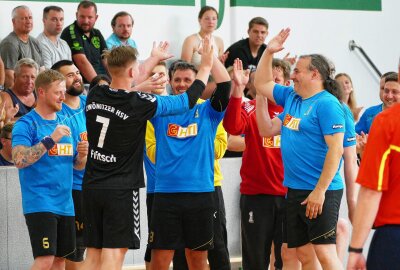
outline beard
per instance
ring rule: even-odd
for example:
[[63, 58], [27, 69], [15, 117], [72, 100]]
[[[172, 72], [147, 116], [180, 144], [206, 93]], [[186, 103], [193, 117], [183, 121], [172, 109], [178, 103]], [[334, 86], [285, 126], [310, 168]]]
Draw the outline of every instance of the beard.
[[82, 82], [81, 83], [81, 87], [77, 88], [73, 86], [70, 86], [66, 91], [67, 94], [73, 96], [78, 96], [82, 94], [84, 90], [84, 88]]

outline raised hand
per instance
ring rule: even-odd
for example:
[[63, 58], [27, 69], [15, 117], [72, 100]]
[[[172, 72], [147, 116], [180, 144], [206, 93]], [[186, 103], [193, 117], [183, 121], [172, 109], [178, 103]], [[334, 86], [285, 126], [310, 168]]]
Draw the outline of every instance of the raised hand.
[[236, 86], [244, 89], [249, 80], [249, 75], [250, 71], [247, 69], [248, 70], [243, 70], [243, 66], [242, 61], [238, 58], [237, 57], [234, 61], [233, 68], [233, 81]]
[[292, 65], [294, 65], [295, 64], [297, 59], [297, 55], [293, 56], [295, 57], [290, 57], [290, 52], [289, 52], [284, 56], [283, 60], [289, 62], [291, 66]]
[[169, 47], [169, 43], [167, 41], [163, 42], [160, 42], [157, 47], [155, 40], [153, 43], [153, 47], [151, 53], [151, 57], [155, 57], [159, 60], [157, 61], [163, 61], [169, 59], [173, 57], [173, 55], [168, 52]]
[[199, 51], [200, 54], [201, 52], [201, 66], [205, 67], [209, 67], [211, 69], [213, 62], [214, 49], [211, 44], [210, 37], [208, 34], [203, 40], [202, 42], [202, 46]]
[[167, 77], [163, 74], [160, 74], [156, 73], [157, 76], [151, 76], [147, 79], [134, 87], [133, 88], [134, 91], [138, 91], [150, 93], [155, 90], [160, 89], [165, 87], [165, 85], [168, 81]]
[[278, 35], [277, 35], [272, 39], [269, 42], [267, 47], [267, 51], [271, 53], [275, 53], [280, 51], [284, 49], [283, 45], [290, 33], [290, 28], [286, 28], [281, 30]]

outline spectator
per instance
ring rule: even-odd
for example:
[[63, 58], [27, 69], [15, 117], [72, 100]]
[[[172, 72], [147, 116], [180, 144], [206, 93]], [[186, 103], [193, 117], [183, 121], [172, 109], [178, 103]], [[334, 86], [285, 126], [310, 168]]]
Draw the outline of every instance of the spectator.
[[191, 63], [197, 68], [200, 64], [201, 57], [198, 51], [205, 36], [211, 36], [211, 42], [214, 48], [214, 53], [218, 56], [222, 55], [224, 50], [224, 46], [223, 41], [220, 37], [212, 35], [215, 30], [217, 26], [218, 20], [218, 13], [216, 9], [210, 6], [203, 6], [198, 15], [198, 21], [200, 25], [200, 31], [187, 37], [184, 41], [182, 48], [181, 59], [189, 63]]
[[0, 166], [13, 166], [14, 164], [12, 160], [12, 149], [11, 144], [12, 130], [15, 122], [11, 121], [7, 123], [1, 128], [0, 137]]
[[4, 63], [5, 71], [5, 78], [4, 89], [12, 88], [14, 81], [14, 69], [18, 60], [25, 58], [31, 58], [37, 63], [39, 67], [43, 67], [42, 50], [40, 44], [35, 38], [29, 35], [33, 27], [32, 11], [25, 5], [14, 7], [12, 14], [13, 31], [8, 36], [4, 38], [0, 44], [0, 54]]
[[111, 20], [111, 24], [113, 32], [110, 36], [106, 41], [108, 49], [112, 49], [115, 46], [130, 46], [137, 49], [136, 42], [131, 38], [134, 22], [133, 18], [128, 12], [122, 11], [114, 15], [113, 19]]
[[[178, 114], [192, 108], [204, 89], [204, 84], [211, 68], [212, 62], [211, 52], [205, 52], [208, 61], [204, 63], [202, 73], [197, 77], [201, 80], [182, 96], [174, 97], [163, 97], [134, 91], [130, 88], [138, 75], [137, 50], [129, 46], [116, 47], [105, 54], [112, 79], [110, 86], [103, 85], [94, 87], [88, 96], [86, 109], [87, 127], [90, 154], [88, 160], [83, 181], [83, 207], [86, 214], [84, 219], [85, 227], [85, 243], [87, 247], [87, 254], [82, 269], [121, 269], [125, 255], [128, 249], [138, 249], [140, 244], [139, 201], [139, 188], [144, 187], [143, 166], [143, 153], [147, 120], [158, 115]], [[157, 63], [170, 57], [161, 43], [161, 45], [152, 49], [152, 58], [158, 59]]]
[[[358, 197], [353, 224], [353, 232], [350, 244], [348, 249], [349, 253], [347, 268], [349, 270], [366, 269], [397, 269], [400, 265], [400, 249], [398, 244], [400, 241], [400, 200], [398, 199], [400, 187], [400, 142], [399, 138], [400, 128], [400, 123], [398, 118], [400, 114], [400, 105], [397, 104], [377, 115], [372, 125], [368, 138], [369, 142], [366, 147], [358, 176], [357, 181], [361, 186]], [[375, 231], [369, 249], [368, 256], [366, 262], [362, 252], [369, 233], [372, 227]]]
[[38, 99], [37, 107], [17, 121], [13, 128], [12, 141], [12, 154], [14, 163], [19, 170], [19, 176], [21, 187], [23, 210], [31, 241], [34, 261], [31, 269], [65, 269], [65, 257], [75, 251], [75, 233], [74, 210], [72, 195], [72, 179], [73, 167], [77, 169], [84, 169], [87, 153], [87, 143], [74, 144], [71, 135], [71, 130], [69, 126], [69, 120], [57, 113], [61, 109], [64, 98], [65, 86], [64, 76], [53, 70], [46, 70], [39, 74], [35, 83]]
[[82, 75], [85, 83], [89, 83], [98, 74], [106, 74], [105, 63], [102, 58], [103, 50], [107, 49], [107, 46], [103, 36], [99, 30], [94, 27], [98, 17], [97, 12], [97, 5], [93, 2], [84, 0], [79, 3], [76, 14], [76, 19], [74, 23], [66, 27], [61, 34], [61, 38], [67, 42], [72, 52], [72, 58]]
[[[182, 46], [181, 59], [189, 63], [193, 64], [196, 68], [199, 66], [201, 57], [200, 58], [199, 50], [201, 50], [202, 45], [202, 41], [205, 36], [210, 36], [211, 43], [213, 46], [214, 52], [217, 57], [223, 57], [224, 45], [223, 41], [220, 37], [213, 35], [213, 33], [217, 27], [218, 19], [218, 13], [216, 9], [210, 6], [203, 6], [200, 11], [198, 15], [198, 21], [200, 25], [200, 31], [185, 38], [184, 42]], [[211, 76], [205, 90], [203, 94], [202, 99], [208, 99], [214, 91], [216, 87], [216, 85]]]
[[14, 84], [12, 89], [7, 89], [1, 92], [0, 96], [2, 100], [2, 107], [4, 106], [5, 111], [6, 115], [6, 121], [21, 117], [26, 114], [32, 110], [36, 103], [36, 96], [34, 92], [35, 82], [38, 72], [38, 66], [36, 62], [31, 59], [27, 58], [23, 58], [18, 61], [15, 67], [14, 74]]
[[353, 115], [354, 121], [358, 122], [360, 113], [363, 107], [357, 107], [357, 103], [355, 97], [353, 86], [353, 84], [351, 78], [348, 74], [344, 73], [340, 73], [335, 76], [335, 79], [340, 87], [341, 87], [343, 95], [343, 99], [341, 101], [349, 107]]
[[356, 133], [360, 135], [362, 131], [364, 134], [368, 134], [373, 120], [378, 113], [382, 112], [382, 111], [390, 106], [389, 100], [385, 96], [385, 92], [384, 88], [386, 77], [390, 76], [391, 77], [398, 73], [392, 72], [387, 72], [381, 76], [380, 83], [380, 87], [379, 96], [382, 103], [378, 105], [367, 108], [356, 125]]
[[[341, 97], [340, 91], [332, 77], [332, 70], [329, 61], [321, 55], [315, 54], [302, 56], [297, 63], [291, 78], [294, 83], [294, 88], [281, 86], [273, 82], [272, 69], [272, 60], [274, 53], [281, 51], [284, 43], [289, 35], [291, 29], [284, 29], [268, 43], [268, 47], [264, 52], [255, 76], [255, 84], [258, 94], [263, 95], [271, 101], [284, 107], [283, 113], [271, 120], [266, 112], [268, 105], [262, 96], [257, 97], [257, 115], [260, 134], [264, 136], [272, 136], [281, 133], [281, 146], [284, 169], [284, 186], [288, 187], [286, 221], [288, 248], [296, 248], [296, 253], [304, 268], [316, 269], [314, 255], [308, 252], [310, 245], [315, 249], [318, 259], [324, 269], [342, 269], [341, 263], [336, 253], [336, 229], [341, 198], [343, 193], [343, 183], [339, 171], [339, 166], [343, 151], [343, 142], [345, 127], [345, 119], [343, 109], [339, 101]], [[307, 141], [307, 148], [302, 144]]]
[[225, 62], [225, 67], [229, 67], [233, 65], [235, 59], [238, 58], [242, 61], [244, 69], [250, 69], [250, 71], [255, 70], [266, 47], [264, 43], [266, 38], [268, 34], [268, 30], [269, 24], [264, 18], [260, 17], [255, 17], [250, 20], [248, 30], [248, 38], [240, 40], [230, 46], [225, 52], [229, 52], [228, 56]]
[[57, 62], [61, 60], [72, 60], [71, 55], [71, 51], [68, 45], [65, 40], [61, 39], [59, 36], [63, 29], [64, 23], [64, 12], [62, 8], [57, 6], [46, 6], [43, 11], [43, 17], [44, 31], [38, 35], [37, 40], [41, 43], [42, 47], [42, 55], [45, 68], [49, 69]]
[[[66, 81], [66, 91], [65, 96], [60, 113], [69, 119], [73, 140], [76, 145], [81, 142], [87, 142], [86, 119], [85, 114], [86, 96], [82, 94], [84, 90], [82, 78], [79, 71], [71, 60], [61, 60], [53, 65], [52, 69], [61, 73], [64, 77]], [[73, 181], [72, 192], [75, 214], [76, 249], [74, 253], [70, 254], [66, 257], [66, 270], [78, 270], [83, 261], [85, 248], [83, 240], [83, 233], [84, 225], [83, 220], [82, 197], [82, 183], [84, 172], [84, 170], [73, 169]]]

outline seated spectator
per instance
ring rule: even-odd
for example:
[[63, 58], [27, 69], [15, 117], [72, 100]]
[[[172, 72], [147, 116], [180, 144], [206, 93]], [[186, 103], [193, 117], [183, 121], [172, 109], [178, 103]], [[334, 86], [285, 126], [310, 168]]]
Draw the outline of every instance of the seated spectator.
[[35, 80], [38, 74], [38, 70], [39, 68], [36, 62], [29, 58], [23, 58], [17, 62], [14, 72], [14, 84], [12, 88], [9, 88], [2, 92], [0, 94], [2, 101], [1, 107], [5, 107], [4, 108], [6, 115], [6, 122], [13, 119], [18, 118], [26, 114], [34, 108], [36, 101], [36, 97], [34, 91], [34, 86]]
[[268, 34], [268, 30], [269, 24], [264, 18], [260, 17], [256, 17], [250, 20], [248, 30], [248, 38], [240, 40], [231, 45], [225, 52], [230, 52], [229, 53], [225, 62], [225, 67], [229, 67], [233, 65], [235, 59], [238, 58], [242, 61], [244, 69], [250, 69], [250, 71], [255, 70], [262, 55], [266, 47], [264, 43], [266, 38]]
[[0, 134], [0, 166], [13, 166], [14, 164], [12, 160], [12, 152], [11, 141], [12, 131], [14, 124], [13, 120], [10, 122], [6, 123], [2, 128]]
[[40, 44], [35, 38], [29, 35], [33, 27], [32, 11], [26, 5], [22, 5], [14, 8], [12, 12], [12, 17], [13, 31], [8, 36], [4, 38], [0, 44], [0, 54], [4, 63], [5, 71], [5, 82], [4, 89], [12, 88], [14, 81], [14, 69], [17, 61], [23, 58], [31, 58], [41, 67], [43, 66], [42, 51]]
[[[210, 6], [205, 6], [201, 8], [198, 17], [198, 21], [200, 25], [200, 31], [189, 36], [185, 40], [182, 46], [181, 60], [182, 59], [187, 62], [193, 64], [197, 69], [200, 64], [200, 58], [199, 50], [202, 46], [202, 42], [205, 36], [210, 36], [210, 40], [214, 50], [214, 53], [218, 58], [219, 56], [223, 57], [224, 45], [222, 38], [217, 36], [213, 35], [213, 33], [217, 27], [218, 19], [218, 13], [216, 9]], [[211, 76], [201, 99], [208, 99], [216, 88], [216, 85]]]
[[76, 14], [76, 21], [72, 24], [68, 26], [62, 31], [61, 38], [67, 42], [71, 49], [73, 61], [80, 71], [85, 83], [89, 83], [97, 74], [106, 74], [105, 63], [102, 59], [102, 53], [107, 47], [106, 43], [103, 36], [100, 31], [94, 27], [98, 17], [97, 12], [97, 5], [93, 2], [84, 0], [79, 3]]
[[42, 47], [42, 55], [45, 68], [51, 68], [53, 64], [61, 60], [72, 60], [71, 51], [68, 45], [65, 40], [62, 40], [59, 36], [63, 29], [64, 21], [64, 12], [62, 8], [57, 6], [46, 6], [43, 11], [43, 19], [44, 29], [42, 33], [38, 35], [37, 39], [41, 43]]
[[353, 85], [351, 78], [348, 74], [344, 73], [340, 73], [335, 76], [335, 79], [338, 84], [341, 88], [343, 96], [341, 101], [347, 105], [348, 105], [353, 115], [354, 119], [356, 122], [359, 120], [359, 116], [361, 111], [363, 107], [357, 107], [357, 105], [354, 92]]
[[113, 32], [110, 36], [106, 41], [108, 49], [112, 49], [112, 47], [119, 46], [129, 46], [133, 47], [137, 49], [136, 42], [131, 38], [134, 22], [133, 17], [128, 13], [124, 11], [116, 13], [111, 22]]
[[184, 42], [182, 48], [181, 59], [189, 63], [191, 63], [197, 68], [200, 64], [201, 57], [198, 51], [205, 36], [210, 36], [211, 43], [214, 49], [214, 53], [218, 56], [223, 55], [224, 45], [223, 41], [220, 37], [213, 35], [213, 33], [217, 27], [218, 19], [218, 13], [216, 9], [212, 7], [208, 6], [201, 7], [198, 17], [198, 21], [200, 25], [200, 31], [187, 37]]

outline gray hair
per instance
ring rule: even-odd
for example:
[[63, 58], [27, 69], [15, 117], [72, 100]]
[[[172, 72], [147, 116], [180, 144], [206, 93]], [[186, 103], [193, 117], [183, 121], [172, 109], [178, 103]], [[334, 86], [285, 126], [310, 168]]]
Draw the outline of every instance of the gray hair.
[[16, 64], [14, 68], [14, 72], [16, 75], [20, 73], [21, 71], [22, 66], [27, 66], [33, 68], [35, 68], [38, 74], [39, 68], [38, 64], [32, 59], [30, 58], [21, 58]]
[[31, 9], [27, 6], [25, 5], [21, 5], [16, 7], [12, 10], [12, 19], [14, 19], [17, 15], [17, 10], [22, 9], [31, 11], [29, 10]]

